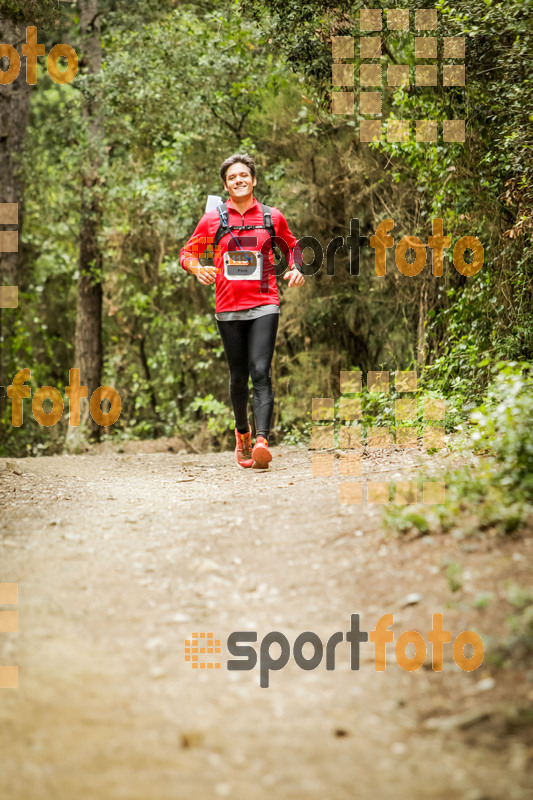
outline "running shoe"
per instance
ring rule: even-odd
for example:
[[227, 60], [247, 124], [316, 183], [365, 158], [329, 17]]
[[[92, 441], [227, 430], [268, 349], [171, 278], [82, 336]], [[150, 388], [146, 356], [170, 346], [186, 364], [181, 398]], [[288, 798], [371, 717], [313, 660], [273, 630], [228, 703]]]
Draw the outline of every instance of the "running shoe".
[[240, 434], [236, 428], [235, 430], [236, 441], [235, 456], [236, 460], [239, 465], [244, 468], [251, 468], [253, 464], [252, 455], [251, 434], [250, 430], [247, 434]]
[[259, 469], [267, 469], [272, 459], [272, 455], [269, 450], [266, 438], [260, 435], [258, 436], [252, 452], [253, 467]]

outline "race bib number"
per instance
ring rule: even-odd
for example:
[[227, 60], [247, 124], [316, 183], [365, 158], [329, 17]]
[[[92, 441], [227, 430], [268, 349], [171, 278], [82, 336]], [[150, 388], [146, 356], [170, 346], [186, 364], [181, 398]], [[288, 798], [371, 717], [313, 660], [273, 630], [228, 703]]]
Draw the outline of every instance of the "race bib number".
[[242, 251], [226, 251], [223, 258], [224, 264], [224, 275], [229, 280], [261, 280], [262, 276], [263, 258], [261, 253], [254, 251]]

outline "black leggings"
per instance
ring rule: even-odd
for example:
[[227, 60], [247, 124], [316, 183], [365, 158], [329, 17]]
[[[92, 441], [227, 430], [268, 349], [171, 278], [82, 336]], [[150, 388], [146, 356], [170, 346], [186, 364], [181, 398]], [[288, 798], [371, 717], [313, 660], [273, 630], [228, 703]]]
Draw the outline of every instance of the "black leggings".
[[271, 380], [271, 366], [279, 319], [279, 314], [270, 314], [255, 319], [232, 321], [217, 321], [230, 371], [230, 394], [234, 412], [236, 429], [241, 433], [248, 433], [248, 379], [251, 374], [253, 386], [253, 407], [257, 434], [268, 438], [273, 410], [274, 398]]

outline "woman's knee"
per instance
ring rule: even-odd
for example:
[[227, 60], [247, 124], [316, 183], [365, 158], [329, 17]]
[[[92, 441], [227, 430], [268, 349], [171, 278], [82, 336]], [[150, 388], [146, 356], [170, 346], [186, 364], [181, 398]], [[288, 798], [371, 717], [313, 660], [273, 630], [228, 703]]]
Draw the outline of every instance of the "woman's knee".
[[254, 386], [261, 383], [269, 385], [271, 384], [271, 375], [270, 362], [259, 360], [250, 364], [250, 373]]
[[243, 393], [248, 391], [248, 374], [240, 372], [238, 373], [232, 373], [230, 376], [230, 391], [233, 393]]

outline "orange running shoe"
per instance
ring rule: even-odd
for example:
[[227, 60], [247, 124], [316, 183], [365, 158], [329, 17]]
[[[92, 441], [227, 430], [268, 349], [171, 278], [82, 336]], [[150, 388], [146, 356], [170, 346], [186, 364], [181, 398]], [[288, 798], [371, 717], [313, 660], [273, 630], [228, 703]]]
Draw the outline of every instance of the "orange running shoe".
[[235, 456], [236, 460], [239, 465], [244, 468], [251, 468], [253, 464], [252, 455], [251, 434], [250, 430], [247, 434], [240, 434], [236, 428], [235, 430], [236, 441]]
[[259, 469], [267, 469], [272, 459], [272, 455], [268, 448], [268, 443], [265, 437], [259, 435], [254, 446], [252, 453], [253, 467]]

